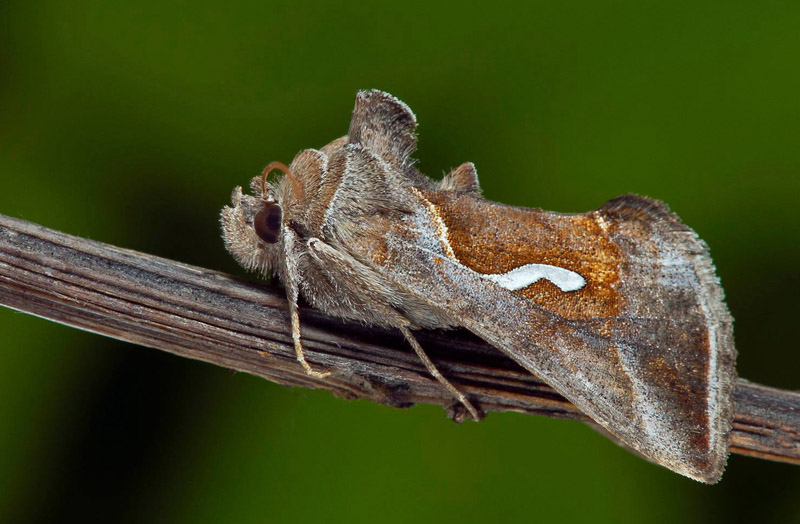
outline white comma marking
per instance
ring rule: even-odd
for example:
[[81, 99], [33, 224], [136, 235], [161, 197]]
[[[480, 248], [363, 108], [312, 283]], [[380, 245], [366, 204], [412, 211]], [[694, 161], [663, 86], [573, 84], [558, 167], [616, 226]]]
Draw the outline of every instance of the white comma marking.
[[486, 279], [492, 281], [504, 288], [513, 291], [525, 288], [543, 278], [551, 282], [562, 291], [566, 292], [578, 290], [585, 286], [586, 282], [584, 278], [576, 272], [559, 267], [545, 264], [526, 264], [503, 274], [486, 274], [480, 275]]
[[[478, 273], [481, 277], [494, 282], [504, 288], [513, 291], [525, 288], [543, 278], [551, 282], [563, 292], [575, 291], [584, 287], [586, 283], [585, 279], [576, 272], [559, 267], [546, 264], [526, 264], [503, 274], [484, 274]], [[411, 187], [412, 192], [422, 201], [430, 214], [436, 228], [436, 234], [447, 257], [463, 267], [456, 257], [448, 238], [448, 229], [446, 223], [440, 215], [437, 206], [432, 203], [415, 187]]]

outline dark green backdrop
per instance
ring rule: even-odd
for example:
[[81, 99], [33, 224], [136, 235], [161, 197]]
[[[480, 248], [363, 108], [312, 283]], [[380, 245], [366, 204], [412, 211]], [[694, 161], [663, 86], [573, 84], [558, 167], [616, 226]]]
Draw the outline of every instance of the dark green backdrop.
[[[420, 122], [420, 168], [434, 177], [466, 160], [475, 161], [488, 199], [565, 211], [589, 211], [619, 193], [634, 192], [663, 199], [709, 242], [735, 318], [740, 374], [746, 378], [784, 388], [800, 388], [798, 238], [797, 194], [800, 187], [800, 5], [796, 2], [488, 2], [479, 8], [431, 2], [331, 3], [97, 2], [5, 2], [0, 7], [0, 212], [95, 239], [242, 275], [221, 245], [217, 216], [234, 186], [245, 183], [271, 160], [290, 161], [297, 150], [321, 145], [345, 133], [356, 90], [375, 86], [399, 96], [414, 109]], [[578, 423], [511, 414], [491, 414], [485, 422], [454, 425], [439, 408], [392, 409], [364, 402], [339, 400], [326, 393], [282, 388], [255, 378], [92, 335], [3, 309], [0, 317], [0, 522], [82, 516], [124, 521], [259, 522], [393, 522], [488, 521], [699, 522], [758, 518], [762, 522], [800, 522], [800, 468], [734, 456], [720, 485], [707, 487], [642, 461]]]

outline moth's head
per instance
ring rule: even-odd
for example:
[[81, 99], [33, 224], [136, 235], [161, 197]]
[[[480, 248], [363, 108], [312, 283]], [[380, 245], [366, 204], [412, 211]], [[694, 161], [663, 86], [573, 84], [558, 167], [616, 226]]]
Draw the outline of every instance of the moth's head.
[[[225, 247], [246, 270], [258, 271], [266, 277], [280, 271], [284, 258], [284, 232], [285, 206], [300, 190], [296, 179], [288, 167], [278, 162], [273, 162], [265, 168], [261, 175], [253, 178], [250, 184], [252, 195], [244, 194], [241, 187], [235, 187], [231, 197], [231, 205], [224, 207], [221, 213], [221, 223]], [[277, 179], [272, 183], [267, 180], [268, 175], [275, 169], [285, 172], [284, 176]]]
[[[345, 139], [338, 139], [321, 150], [307, 149], [299, 152], [288, 167], [280, 162], [271, 162], [250, 184], [251, 194], [244, 194], [241, 187], [236, 187], [232, 194], [230, 206], [224, 207], [221, 213], [221, 222], [224, 242], [227, 250], [233, 255], [237, 262], [248, 270], [260, 272], [264, 276], [275, 274], [282, 275], [285, 257], [284, 233], [289, 223], [303, 226], [306, 212], [316, 199], [328, 169], [328, 152], [334, 152], [345, 144]], [[275, 171], [283, 172], [270, 181], [268, 177]]]

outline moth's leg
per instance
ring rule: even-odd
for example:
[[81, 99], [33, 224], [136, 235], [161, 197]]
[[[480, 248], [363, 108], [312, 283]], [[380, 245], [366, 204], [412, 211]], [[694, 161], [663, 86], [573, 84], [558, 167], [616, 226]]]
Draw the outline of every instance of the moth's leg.
[[298, 297], [298, 289], [300, 277], [296, 263], [298, 257], [296, 253], [298, 239], [295, 233], [289, 228], [284, 228], [284, 242], [287, 255], [286, 259], [287, 277], [285, 284], [289, 305], [292, 330], [292, 336], [297, 360], [305, 370], [307, 374], [316, 378], [326, 378], [331, 372], [323, 372], [315, 371], [310, 365], [305, 358], [301, 340], [301, 336], [299, 316], [297, 303]]
[[310, 365], [305, 358], [301, 338], [300, 324], [297, 303], [297, 288], [295, 283], [291, 287], [287, 286], [287, 292], [290, 310], [290, 314], [292, 330], [292, 336], [297, 359], [305, 370], [307, 374], [316, 378], [325, 378], [332, 373], [328, 371], [322, 372], [314, 370]]
[[408, 325], [401, 325], [399, 329], [412, 347], [431, 375], [455, 397], [469, 412], [474, 421], [480, 421], [481, 417], [476, 409], [463, 393], [458, 389], [442, 375], [417, 341], [409, 329]]
[[[347, 254], [338, 251], [319, 239], [311, 238], [307, 242], [311, 255], [319, 262], [322, 269], [332, 276], [334, 281], [343, 282], [354, 279], [369, 282], [374, 271], [370, 268]], [[467, 409], [473, 419], [477, 421], [481, 419], [479, 412], [460, 390], [445, 378], [425, 352], [411, 332], [412, 323], [399, 312], [391, 306], [382, 306], [380, 300], [373, 300], [371, 306], [379, 310], [380, 314], [398, 328], [412, 347], [430, 374]], [[335, 272], [340, 272], [343, 276], [337, 276]], [[365, 288], [363, 292], [370, 293]]]

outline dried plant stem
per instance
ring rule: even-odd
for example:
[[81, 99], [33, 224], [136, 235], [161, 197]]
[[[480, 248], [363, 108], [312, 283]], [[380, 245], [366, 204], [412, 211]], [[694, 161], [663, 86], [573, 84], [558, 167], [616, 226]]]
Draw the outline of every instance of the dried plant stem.
[[[467, 414], [429, 373], [399, 333], [345, 323], [306, 308], [301, 311], [306, 355], [314, 368], [333, 372], [323, 380], [307, 375], [296, 360], [291, 334], [288, 307], [283, 292], [216, 272], [68, 235], [25, 221], [0, 215], [0, 304], [78, 328], [252, 374], [286, 385], [325, 389], [344, 398], [363, 398], [398, 407], [427, 403], [446, 406], [454, 418], [461, 419]], [[415, 334], [441, 371], [483, 411], [514, 411], [584, 421], [588, 418], [549, 387], [474, 336], [458, 332], [424, 332]], [[800, 465], [800, 394], [759, 385], [740, 379], [735, 393], [737, 406], [730, 446], [732, 452]]]

